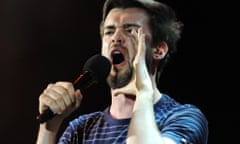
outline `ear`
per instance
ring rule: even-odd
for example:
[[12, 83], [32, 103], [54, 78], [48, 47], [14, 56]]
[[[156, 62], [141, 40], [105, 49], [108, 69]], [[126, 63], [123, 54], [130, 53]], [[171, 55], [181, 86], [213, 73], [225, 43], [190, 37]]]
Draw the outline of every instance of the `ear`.
[[161, 42], [161, 43], [157, 45], [157, 46], [153, 48], [153, 59], [158, 61], [159, 60], [163, 59], [166, 55], [168, 51], [168, 46], [166, 42]]

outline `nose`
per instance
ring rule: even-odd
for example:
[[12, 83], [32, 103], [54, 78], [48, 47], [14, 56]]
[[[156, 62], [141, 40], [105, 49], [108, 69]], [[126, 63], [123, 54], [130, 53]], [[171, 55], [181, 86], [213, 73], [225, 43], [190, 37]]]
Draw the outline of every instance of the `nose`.
[[125, 41], [123, 32], [120, 31], [122, 30], [116, 30], [114, 34], [112, 36], [112, 43], [118, 43], [119, 45], [119, 43], [123, 44]]

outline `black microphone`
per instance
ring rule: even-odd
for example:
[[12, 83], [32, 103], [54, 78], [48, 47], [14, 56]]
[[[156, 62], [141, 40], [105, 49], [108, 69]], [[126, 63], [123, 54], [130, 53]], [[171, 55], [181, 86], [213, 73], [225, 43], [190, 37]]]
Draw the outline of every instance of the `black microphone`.
[[[85, 89], [91, 86], [92, 85], [105, 80], [109, 73], [111, 68], [111, 64], [109, 60], [105, 57], [98, 54], [96, 54], [88, 59], [84, 65], [83, 68], [82, 73], [75, 79], [73, 83], [74, 87], [81, 89]], [[52, 118], [56, 115], [52, 110], [48, 108], [48, 109], [38, 116], [37, 117], [38, 122], [43, 123]]]

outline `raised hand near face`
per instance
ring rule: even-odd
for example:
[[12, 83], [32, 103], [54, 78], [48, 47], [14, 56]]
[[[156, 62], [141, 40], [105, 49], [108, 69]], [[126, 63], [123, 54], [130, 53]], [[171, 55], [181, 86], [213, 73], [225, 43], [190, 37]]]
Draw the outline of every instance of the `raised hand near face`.
[[146, 43], [146, 35], [143, 33], [142, 28], [139, 28], [137, 32], [136, 31], [132, 31], [132, 33], [135, 39], [135, 43], [137, 48], [137, 51], [133, 64], [135, 71], [135, 81], [137, 98], [140, 96], [153, 100], [153, 89], [152, 80], [149, 74], [149, 72], [147, 68], [146, 61], [147, 46]]

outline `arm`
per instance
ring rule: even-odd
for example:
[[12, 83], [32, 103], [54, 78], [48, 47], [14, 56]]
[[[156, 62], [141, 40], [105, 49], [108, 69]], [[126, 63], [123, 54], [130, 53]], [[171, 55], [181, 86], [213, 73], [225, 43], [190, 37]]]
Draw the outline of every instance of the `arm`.
[[154, 107], [154, 101], [156, 101], [156, 95], [160, 95], [157, 89], [154, 76], [150, 77], [150, 76], [146, 67], [145, 56], [146, 54], [145, 35], [143, 34], [141, 29], [139, 29], [138, 34], [135, 31], [133, 34], [136, 38], [138, 46], [138, 49], [136, 57], [134, 61], [134, 67], [136, 71], [135, 83], [136, 87], [136, 99], [133, 110], [133, 114], [131, 120], [128, 132], [127, 141], [128, 144], [147, 144], [151, 143], [158, 144], [166, 144], [187, 143], [185, 142], [193, 143], [197, 143], [206, 144], [208, 140], [208, 125], [207, 120], [203, 113], [197, 108], [193, 106], [189, 105], [185, 105], [177, 107], [174, 111], [170, 110], [170, 114], [165, 122], [164, 126], [161, 131], [159, 129], [157, 125], [155, 120]]
[[158, 128], [155, 121], [153, 105], [154, 105], [154, 96], [157, 91], [156, 87], [154, 88], [155, 85], [153, 84], [155, 79], [150, 77], [149, 73], [146, 67], [145, 57], [146, 53], [145, 36], [145, 34], [143, 34], [141, 27], [138, 31], [138, 33], [134, 32], [133, 33], [137, 42], [136, 43], [138, 44], [138, 48], [136, 57], [134, 61], [134, 66], [136, 71], [136, 75], [135, 82], [137, 91], [136, 95], [136, 100], [134, 106], [133, 113], [130, 124], [128, 132], [127, 144], [147, 144], [151, 143], [158, 144], [164, 144], [166, 143], [171, 144], [175, 144], [175, 142], [169, 138], [165, 138], [161, 136], [161, 133]]
[[137, 100], [134, 107], [134, 111], [132, 116], [131, 121], [129, 128], [128, 135], [127, 143], [130, 144], [147, 144], [151, 143], [158, 144], [174, 144], [176, 143], [172, 140], [166, 137], [162, 137], [160, 132], [156, 124], [154, 115], [153, 106], [152, 102], [148, 101], [147, 100], [142, 98]]
[[79, 89], [75, 91], [72, 84], [68, 82], [58, 82], [55, 84], [49, 84], [48, 86], [40, 96], [39, 99], [39, 112], [41, 113], [48, 108], [52, 110], [57, 113], [57, 115], [51, 119], [47, 121], [42, 124], [40, 124], [39, 129], [38, 135], [36, 143], [39, 144], [55, 144], [56, 142], [56, 137], [59, 129], [64, 118], [66, 117], [77, 108], [79, 107], [82, 99], [82, 96]]
[[49, 122], [44, 122], [46, 123], [40, 124], [39, 129], [37, 141], [36, 143], [39, 144], [55, 144], [56, 142], [56, 138], [59, 128], [61, 124], [61, 122], [57, 122], [52, 126], [54, 127], [48, 127], [52, 124], [49, 124]]

